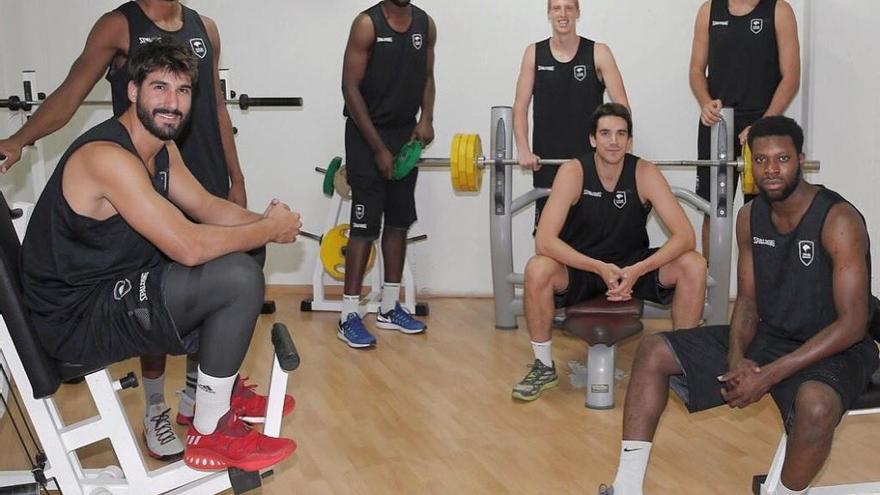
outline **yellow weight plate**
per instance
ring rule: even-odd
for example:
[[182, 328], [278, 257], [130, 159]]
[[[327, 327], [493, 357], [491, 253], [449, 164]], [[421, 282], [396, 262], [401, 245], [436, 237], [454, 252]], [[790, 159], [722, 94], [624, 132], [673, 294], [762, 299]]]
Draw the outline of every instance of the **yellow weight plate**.
[[468, 134], [467, 141], [467, 146], [465, 146], [464, 153], [460, 156], [464, 164], [465, 177], [467, 178], [468, 190], [469, 192], [473, 192], [476, 185], [474, 175], [474, 162], [473, 158], [474, 154], [474, 145], [476, 141], [473, 134]]
[[754, 179], [751, 152], [747, 142], [743, 146], [743, 152], [744, 168], [742, 172], [743, 194], [757, 194], [758, 192], [756, 184]]
[[450, 176], [452, 185], [454, 190], [458, 191], [460, 186], [460, 182], [458, 166], [458, 148], [461, 135], [459, 134], [455, 134], [451, 142], [449, 155], [450, 159]]
[[468, 137], [466, 134], [462, 134], [457, 154], [459, 175], [460, 177], [460, 191], [465, 192], [469, 191], [469, 185], [467, 176], [466, 157], [466, 152]]
[[[345, 250], [348, 243], [350, 226], [347, 224], [340, 224], [327, 231], [322, 237], [319, 255], [323, 266], [326, 272], [333, 278], [337, 280], [344, 280], [345, 272]], [[375, 246], [371, 245], [370, 256], [369, 254], [365, 273], [369, 272], [373, 267], [375, 260]]]
[[475, 191], [479, 191], [481, 189], [481, 185], [483, 176], [483, 172], [482, 168], [477, 166], [477, 159], [483, 156], [482, 144], [480, 136], [476, 133], [475, 137], [474, 152], [473, 161], [472, 161], [475, 174]]

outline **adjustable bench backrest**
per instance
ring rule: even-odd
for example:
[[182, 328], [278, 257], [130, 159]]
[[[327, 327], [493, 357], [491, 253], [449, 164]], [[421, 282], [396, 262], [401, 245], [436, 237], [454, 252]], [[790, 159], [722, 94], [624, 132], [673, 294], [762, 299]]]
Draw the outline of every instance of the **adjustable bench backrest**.
[[60, 387], [61, 377], [57, 364], [44, 350], [35, 334], [28, 314], [23, 305], [22, 298], [20, 267], [19, 263], [21, 246], [12, 222], [12, 213], [4, 196], [0, 192], [0, 311], [22, 362], [32, 387], [35, 398], [44, 398], [53, 394]]

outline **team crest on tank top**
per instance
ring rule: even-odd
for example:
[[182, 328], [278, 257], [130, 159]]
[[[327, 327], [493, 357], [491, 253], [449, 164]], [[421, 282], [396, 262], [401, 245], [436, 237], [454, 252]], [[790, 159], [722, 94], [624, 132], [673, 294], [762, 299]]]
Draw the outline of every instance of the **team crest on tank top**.
[[580, 82], [586, 78], [587, 72], [587, 65], [578, 65], [573, 68], [574, 79]]
[[754, 18], [750, 20], [750, 29], [752, 33], [756, 35], [760, 33], [763, 29], [764, 23], [764, 18]]
[[412, 41], [413, 45], [416, 50], [420, 50], [422, 48], [423, 44], [423, 35], [420, 33], [416, 33], [412, 34]]
[[627, 203], [627, 195], [626, 191], [616, 191], [614, 194], [613, 205], [619, 209], [623, 209]]
[[813, 261], [815, 256], [814, 253], [814, 241], [810, 240], [798, 240], [798, 255], [799, 259], [804, 266], [809, 267]]
[[188, 40], [194, 54], [201, 59], [202, 59], [206, 56], [208, 51], [205, 43], [202, 38], [192, 38]]

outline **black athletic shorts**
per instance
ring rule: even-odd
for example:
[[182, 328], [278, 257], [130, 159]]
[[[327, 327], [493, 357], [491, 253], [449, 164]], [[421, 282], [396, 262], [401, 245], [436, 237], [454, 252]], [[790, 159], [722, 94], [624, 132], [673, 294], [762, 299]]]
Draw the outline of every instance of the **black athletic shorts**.
[[55, 357], [65, 361], [86, 364], [106, 364], [123, 360], [134, 356], [194, 353], [198, 350], [198, 331], [190, 332], [183, 340], [179, 335], [164, 302], [163, 289], [164, 277], [170, 264], [162, 263], [155, 266], [132, 272], [117, 280], [106, 282], [98, 286], [86, 304], [90, 306], [67, 340], [77, 345], [66, 345], [57, 350]]
[[[736, 114], [734, 126], [734, 155], [731, 159], [738, 159], [742, 154], [742, 145], [740, 144], [738, 136], [745, 128], [751, 125], [763, 115], [763, 112], [755, 112], [757, 113]], [[705, 200], [709, 201], [711, 192], [711, 172], [710, 167], [704, 166], [697, 166], [696, 193]], [[711, 159], [711, 128], [703, 125], [701, 120], [698, 125], [698, 159], [707, 160]], [[738, 185], [739, 177], [739, 173], [735, 173], [733, 180], [733, 192], [735, 195]], [[744, 201], [746, 204], [756, 196], [752, 194], [745, 194]]]
[[[603, 279], [597, 274], [568, 267], [569, 285], [565, 291], [556, 295], [555, 304], [557, 308], [570, 306], [605, 294], [608, 288]], [[647, 273], [638, 279], [633, 288], [632, 296], [638, 299], [650, 301], [665, 305], [670, 303], [674, 294], [674, 288], [666, 287], [661, 284], [659, 278], [659, 269]], [[632, 265], [649, 257], [660, 248], [651, 248], [635, 254], [618, 266], [622, 268]]]
[[[672, 377], [670, 385], [691, 413], [716, 407], [725, 403], [721, 395], [721, 386], [716, 377], [728, 372], [729, 325], [720, 325], [673, 331], [660, 334], [665, 338], [685, 374]], [[816, 381], [827, 384], [839, 394], [844, 410], [851, 408], [854, 402], [870, 383], [871, 375], [878, 369], [878, 348], [871, 339], [867, 338], [843, 352], [820, 361], [798, 372], [772, 387], [770, 393], [780, 412], [787, 431], [793, 425], [794, 415], [793, 404], [800, 386], [806, 381]], [[768, 335], [759, 325], [755, 337], [746, 351], [745, 356], [763, 366], [797, 349], [802, 343]]]
[[[376, 165], [373, 151], [364, 139], [352, 119], [347, 119], [345, 137], [347, 178], [352, 192], [350, 223], [350, 236], [373, 241], [379, 237], [384, 213], [384, 224], [389, 227], [407, 230], [417, 220], [414, 193], [418, 172], [418, 166], [406, 177], [400, 180], [388, 180], [381, 176]], [[413, 124], [398, 129], [377, 129], [383, 141], [392, 154], [396, 154], [403, 145], [408, 142], [414, 129]]]

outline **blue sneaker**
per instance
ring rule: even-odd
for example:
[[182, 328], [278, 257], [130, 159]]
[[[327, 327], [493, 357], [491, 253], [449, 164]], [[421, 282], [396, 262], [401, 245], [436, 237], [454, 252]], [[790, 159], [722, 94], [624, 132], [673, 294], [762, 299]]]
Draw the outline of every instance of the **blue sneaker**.
[[346, 322], [339, 322], [337, 337], [345, 342], [352, 348], [364, 348], [376, 345], [376, 339], [365, 327], [358, 313], [349, 313], [346, 318]]
[[424, 323], [413, 318], [410, 313], [401, 307], [397, 302], [394, 309], [386, 313], [378, 313], [376, 319], [376, 326], [383, 329], [387, 329], [398, 330], [403, 333], [408, 334], [417, 334], [423, 332], [427, 327]]

